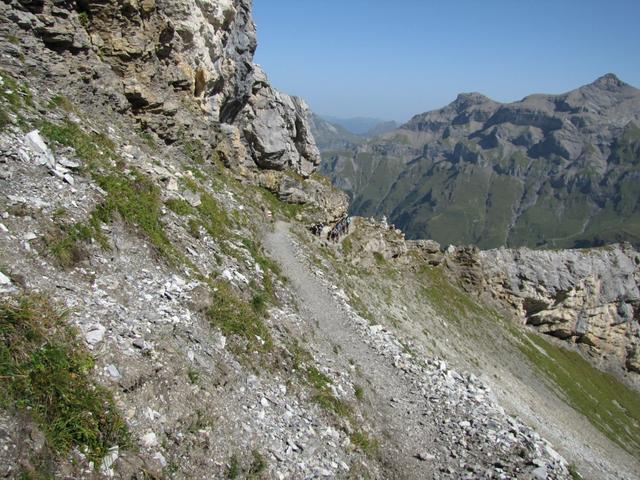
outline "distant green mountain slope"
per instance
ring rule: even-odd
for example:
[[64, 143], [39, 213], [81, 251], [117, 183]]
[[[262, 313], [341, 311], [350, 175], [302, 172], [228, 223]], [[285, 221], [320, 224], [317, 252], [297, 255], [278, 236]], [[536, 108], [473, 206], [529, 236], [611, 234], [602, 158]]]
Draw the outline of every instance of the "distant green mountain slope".
[[562, 95], [532, 95], [512, 104], [500, 104], [478, 93], [462, 94], [445, 108], [416, 116], [398, 129], [358, 146], [323, 151], [322, 171], [352, 197], [352, 212], [364, 216], [386, 216], [412, 238], [433, 238], [442, 243], [475, 244], [483, 248], [506, 246], [556, 247], [560, 248], [593, 246], [618, 241], [628, 241], [640, 246], [640, 91], [609, 73], [588, 85]]

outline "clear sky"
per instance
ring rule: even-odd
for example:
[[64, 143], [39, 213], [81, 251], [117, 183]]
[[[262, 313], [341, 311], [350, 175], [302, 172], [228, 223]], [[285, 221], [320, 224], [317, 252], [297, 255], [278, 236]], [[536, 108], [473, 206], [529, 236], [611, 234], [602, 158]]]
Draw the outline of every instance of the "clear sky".
[[459, 92], [479, 91], [498, 101], [515, 101], [531, 93], [560, 93], [590, 82], [611, 71], [628, 83], [640, 88], [640, 0], [254, 0], [254, 17], [258, 31], [258, 48], [255, 61], [263, 66], [274, 86], [287, 93], [304, 97], [316, 113], [345, 117], [367, 116], [404, 121], [414, 114], [441, 107], [452, 101]]

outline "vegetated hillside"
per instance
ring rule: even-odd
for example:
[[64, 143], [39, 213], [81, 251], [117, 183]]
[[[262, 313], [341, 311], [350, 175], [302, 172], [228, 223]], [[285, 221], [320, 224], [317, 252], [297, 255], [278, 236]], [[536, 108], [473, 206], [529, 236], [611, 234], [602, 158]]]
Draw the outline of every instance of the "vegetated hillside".
[[476, 295], [458, 288], [460, 258], [405, 241], [401, 232], [357, 217], [348, 234], [331, 243], [308, 232], [312, 224], [333, 225], [347, 213], [346, 197], [313, 171], [318, 159], [302, 102], [271, 89], [264, 74], [251, 63], [255, 41], [249, 1], [144, 0], [69, 2], [23, 1], [0, 2], [0, 476], [4, 478], [456, 478], [575, 478], [577, 468], [589, 478], [638, 478], [638, 394], [614, 378], [595, 369], [578, 354], [520, 327]]
[[412, 238], [432, 238], [444, 244], [475, 244], [483, 248], [524, 246], [562, 248], [595, 246], [620, 241], [640, 244], [640, 91], [609, 73], [588, 85], [562, 95], [532, 95], [512, 104], [500, 104], [478, 93], [462, 94], [446, 108], [418, 115], [395, 131], [354, 148], [323, 152], [322, 171], [331, 177], [334, 184], [349, 194], [353, 214], [386, 216]]

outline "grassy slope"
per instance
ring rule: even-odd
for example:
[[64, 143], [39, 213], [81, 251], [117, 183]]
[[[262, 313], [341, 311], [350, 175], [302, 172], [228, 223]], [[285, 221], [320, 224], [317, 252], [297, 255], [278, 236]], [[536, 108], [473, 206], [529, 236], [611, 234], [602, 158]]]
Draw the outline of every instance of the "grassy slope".
[[548, 377], [557, 393], [570, 405], [589, 419], [589, 421], [613, 441], [636, 457], [640, 456], [640, 396], [622, 384], [613, 377], [594, 368], [577, 353], [555, 345], [537, 334], [525, 332], [520, 348], [539, 371]]

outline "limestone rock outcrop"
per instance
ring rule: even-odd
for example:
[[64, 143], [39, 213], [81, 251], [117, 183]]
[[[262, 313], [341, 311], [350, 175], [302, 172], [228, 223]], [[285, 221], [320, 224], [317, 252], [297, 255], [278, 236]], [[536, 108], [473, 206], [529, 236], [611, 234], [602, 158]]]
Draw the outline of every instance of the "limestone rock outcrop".
[[154, 132], [168, 144], [193, 138], [214, 150], [231, 136], [236, 142], [232, 166], [253, 169], [292, 170], [306, 177], [317, 167], [320, 158], [307, 122], [308, 109], [302, 100], [280, 93], [271, 87], [264, 72], [252, 62], [257, 43], [250, 0], [90, 0], [67, 2], [15, 0], [1, 4], [2, 13], [24, 31], [30, 31], [49, 49], [61, 56], [50, 71], [64, 84], [77, 69], [94, 103], [134, 115], [143, 129]]
[[514, 308], [523, 321], [543, 333], [583, 345], [604, 366], [617, 365], [639, 373], [638, 354], [640, 343], [640, 254], [627, 243], [598, 249], [578, 250], [538, 251], [527, 249], [510, 250], [502, 249], [479, 252], [477, 258], [485, 288], [497, 298]]

